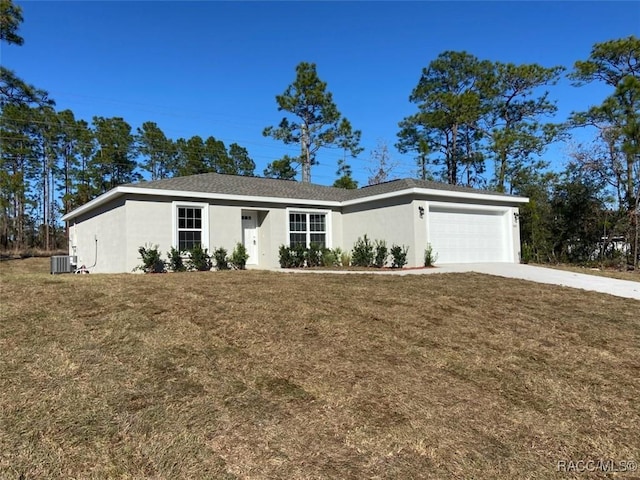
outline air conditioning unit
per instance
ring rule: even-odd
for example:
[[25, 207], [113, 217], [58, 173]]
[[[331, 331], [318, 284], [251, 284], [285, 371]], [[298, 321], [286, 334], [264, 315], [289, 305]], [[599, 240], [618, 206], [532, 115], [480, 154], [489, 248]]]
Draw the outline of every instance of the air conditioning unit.
[[77, 256], [51, 256], [51, 274], [71, 273], [74, 271], [77, 264]]

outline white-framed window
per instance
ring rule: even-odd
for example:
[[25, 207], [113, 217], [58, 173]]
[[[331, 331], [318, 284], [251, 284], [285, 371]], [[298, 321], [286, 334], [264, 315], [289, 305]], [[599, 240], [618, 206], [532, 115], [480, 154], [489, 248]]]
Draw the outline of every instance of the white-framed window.
[[182, 252], [190, 250], [199, 244], [203, 248], [209, 248], [208, 228], [208, 204], [204, 203], [184, 202], [173, 202], [173, 244], [175, 248]]
[[321, 247], [330, 247], [330, 212], [322, 210], [315, 211], [307, 210], [299, 210], [287, 209], [287, 222], [288, 226], [287, 231], [289, 246], [294, 247], [300, 245], [308, 248], [311, 244], [315, 244]]

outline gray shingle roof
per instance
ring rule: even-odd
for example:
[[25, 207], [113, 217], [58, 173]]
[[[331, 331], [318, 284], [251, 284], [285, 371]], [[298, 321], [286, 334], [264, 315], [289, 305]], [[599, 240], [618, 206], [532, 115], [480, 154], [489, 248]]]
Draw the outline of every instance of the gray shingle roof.
[[348, 190], [331, 187], [293, 181], [231, 175], [212, 173], [202, 174], [129, 184], [127, 186], [153, 189], [225, 194], [232, 195], [257, 196], [283, 198], [330, 201], [342, 201], [348, 198]]
[[351, 190], [351, 196], [348, 198], [361, 198], [413, 188], [472, 193], [488, 194], [508, 197], [511, 196], [494, 191], [477, 189], [463, 186], [446, 184], [444, 183], [424, 180], [412, 179], [402, 179], [394, 180], [371, 186], [366, 186], [356, 190]]
[[376, 185], [363, 187], [355, 190], [350, 190], [294, 181], [220, 174], [214, 173], [202, 174], [129, 184], [126, 186], [171, 191], [183, 191], [235, 195], [269, 197], [341, 202], [347, 200], [361, 198], [413, 188], [418, 188], [475, 193], [483, 193], [504, 196], [509, 196], [500, 193], [441, 183], [437, 182], [412, 179], [405, 179], [395, 180]]

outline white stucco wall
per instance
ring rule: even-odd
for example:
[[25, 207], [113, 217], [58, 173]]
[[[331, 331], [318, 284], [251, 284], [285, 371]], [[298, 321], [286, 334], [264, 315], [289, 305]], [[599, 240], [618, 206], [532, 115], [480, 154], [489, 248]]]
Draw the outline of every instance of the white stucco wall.
[[69, 247], [69, 254], [78, 256], [78, 266], [86, 266], [91, 272], [108, 273], [126, 272], [126, 210], [123, 197], [114, 200], [72, 220], [70, 224]]
[[209, 223], [210, 235], [209, 233], [210, 252], [218, 248], [223, 247], [231, 254], [237, 243], [242, 241], [242, 208], [239, 206], [232, 206], [216, 204], [212, 204], [209, 208]]
[[271, 211], [267, 210], [256, 210], [258, 215], [258, 243], [259, 251], [257, 268], [269, 268], [272, 263], [272, 251], [274, 248], [272, 242], [272, 218]]
[[157, 245], [162, 256], [166, 260], [166, 255], [173, 245], [172, 220], [172, 202], [159, 198], [144, 199], [138, 198], [136, 199], [127, 199], [126, 204], [126, 271], [129, 272], [142, 263], [138, 250], [142, 246], [151, 247]]
[[330, 215], [331, 219], [331, 239], [330, 244], [331, 248], [339, 247], [344, 249], [343, 246], [343, 234], [342, 213], [338, 211], [331, 211]]
[[[287, 225], [288, 219], [286, 213], [286, 209], [283, 205], [282, 207], [271, 208], [268, 213], [269, 231], [269, 242], [265, 243], [261, 243], [261, 254], [266, 261], [259, 266], [266, 268], [279, 268], [279, 257], [278, 252], [280, 245], [288, 244], [287, 235]], [[265, 234], [268, 232], [260, 232]]]
[[417, 207], [411, 199], [406, 197], [399, 199], [390, 199], [368, 204], [364, 207], [360, 205], [345, 207], [342, 214], [342, 248], [347, 251], [351, 250], [358, 237], [363, 237], [365, 233], [370, 240], [385, 240], [389, 249], [394, 244], [408, 246], [408, 267], [421, 265], [421, 248], [419, 252], [415, 243], [421, 239], [415, 233], [415, 227], [419, 213]]

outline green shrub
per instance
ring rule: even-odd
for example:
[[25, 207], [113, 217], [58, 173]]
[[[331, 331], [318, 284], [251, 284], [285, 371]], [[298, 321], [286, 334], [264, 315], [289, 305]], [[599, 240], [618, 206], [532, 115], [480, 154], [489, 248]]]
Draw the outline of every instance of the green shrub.
[[339, 257], [340, 261], [340, 265], [343, 267], [349, 267], [351, 264], [351, 255], [347, 252], [342, 252]]
[[299, 244], [291, 248], [292, 255], [294, 263], [294, 268], [299, 268], [304, 267], [307, 255], [307, 248], [304, 246]]
[[279, 248], [279, 261], [281, 268], [300, 268], [304, 266], [308, 256], [308, 249], [302, 245], [297, 245], [294, 247], [290, 247], [282, 244]]
[[293, 263], [292, 253], [290, 247], [284, 245], [280, 245], [279, 250], [279, 263], [281, 268], [293, 268]]
[[392, 263], [391, 268], [403, 268], [407, 263], [408, 247], [393, 244], [390, 250], [392, 258]]
[[231, 255], [229, 259], [229, 264], [230, 262], [234, 269], [243, 270], [246, 268], [246, 263], [249, 257], [248, 253], [245, 246], [242, 243], [238, 242]]
[[432, 245], [428, 242], [424, 255], [424, 266], [426, 267], [430, 267], [434, 265], [437, 260], [437, 255], [433, 250]]
[[189, 270], [203, 271], [207, 271], [211, 270], [212, 266], [211, 258], [208, 253], [207, 249], [202, 249], [202, 245], [197, 245], [188, 252], [189, 256], [187, 262], [187, 266]]
[[389, 251], [386, 245], [386, 240], [375, 240], [375, 254], [373, 264], [375, 267], [380, 268], [384, 267], [387, 261], [389, 255]]
[[306, 250], [305, 255], [306, 265], [309, 267], [317, 267], [322, 265], [322, 250], [320, 246], [315, 243], [311, 243], [310, 247]]
[[322, 265], [325, 267], [332, 267], [337, 266], [338, 258], [339, 258], [336, 254], [334, 250], [328, 249], [326, 248], [322, 250]]
[[368, 267], [372, 265], [374, 260], [374, 247], [371, 243], [366, 234], [361, 238], [359, 237], [355, 243], [352, 252], [351, 263], [353, 266]]
[[139, 247], [138, 251], [141, 257], [142, 265], [133, 270], [141, 270], [147, 273], [160, 273], [165, 272], [165, 266], [164, 262], [161, 258], [158, 245], [152, 246], [148, 246], [146, 245]]
[[230, 269], [228, 260], [227, 255], [227, 250], [222, 247], [214, 250], [213, 257], [217, 270], [228, 270]]
[[173, 272], [182, 272], [186, 270], [183, 260], [181, 252], [174, 247], [167, 253], [168, 261], [168, 265], [169, 269]]

